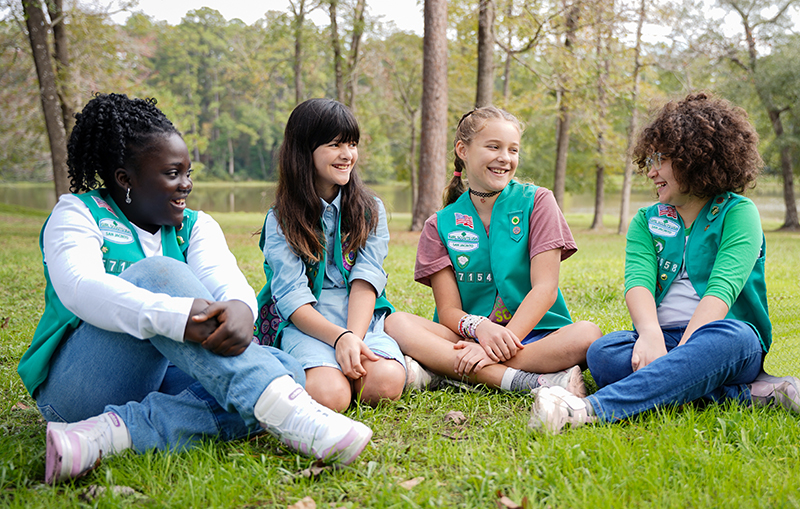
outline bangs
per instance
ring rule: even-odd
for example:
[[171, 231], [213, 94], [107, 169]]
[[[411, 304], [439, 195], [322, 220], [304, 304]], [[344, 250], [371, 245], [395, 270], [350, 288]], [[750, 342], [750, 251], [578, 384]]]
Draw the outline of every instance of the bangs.
[[344, 143], [358, 143], [360, 138], [360, 131], [357, 120], [350, 110], [342, 104], [331, 100], [320, 100], [315, 106], [319, 106], [314, 124], [310, 132], [311, 150], [335, 140]]

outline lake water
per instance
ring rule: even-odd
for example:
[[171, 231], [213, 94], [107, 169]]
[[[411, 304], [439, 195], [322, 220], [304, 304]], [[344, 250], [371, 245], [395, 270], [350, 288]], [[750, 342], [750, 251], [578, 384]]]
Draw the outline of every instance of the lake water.
[[[195, 184], [187, 203], [190, 208], [210, 212], [248, 212], [265, 213], [274, 198], [275, 185], [262, 183], [224, 184], [199, 182]], [[52, 184], [0, 184], [0, 203], [24, 206], [44, 210], [51, 210], [56, 201], [55, 193]], [[771, 183], [760, 185], [747, 194], [755, 201], [763, 219], [782, 220], [784, 216], [784, 203], [780, 185]], [[390, 213], [411, 214], [411, 190], [409, 185], [397, 184], [370, 186], [381, 197]], [[592, 214], [594, 209], [594, 193], [569, 194], [565, 196], [564, 213]], [[631, 212], [655, 202], [655, 193], [650, 189], [633, 191], [631, 198]], [[619, 216], [619, 192], [605, 194], [605, 215]]]

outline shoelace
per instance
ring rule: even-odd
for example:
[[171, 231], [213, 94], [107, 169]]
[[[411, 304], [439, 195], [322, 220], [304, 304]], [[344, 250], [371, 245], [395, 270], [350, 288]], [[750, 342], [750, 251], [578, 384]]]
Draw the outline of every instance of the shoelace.
[[302, 437], [303, 441], [307, 437], [313, 440], [317, 439], [319, 435], [324, 437], [324, 433], [319, 433], [323, 426], [327, 426], [326, 420], [330, 419], [329, 414], [314, 404], [307, 404], [296, 407], [295, 411], [290, 417], [289, 421], [286, 426], [286, 430], [297, 436]]

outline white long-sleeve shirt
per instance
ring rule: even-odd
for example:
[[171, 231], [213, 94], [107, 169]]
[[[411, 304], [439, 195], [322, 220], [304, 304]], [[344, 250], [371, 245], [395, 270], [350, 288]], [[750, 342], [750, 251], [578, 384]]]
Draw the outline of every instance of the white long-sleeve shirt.
[[[115, 332], [122, 332], [144, 339], [158, 334], [182, 342], [193, 299], [186, 297], [172, 297], [142, 289], [123, 279], [105, 272], [102, 256], [103, 237], [87, 206], [74, 195], [63, 195], [55, 206], [44, 231], [43, 242], [44, 256], [53, 288], [64, 306], [82, 320], [99, 328]], [[234, 256], [229, 250], [221, 228], [208, 214], [199, 211], [197, 221], [193, 227], [186, 256], [188, 266], [217, 301], [238, 300], [245, 302], [256, 317], [257, 309], [255, 293], [238, 267]], [[162, 255], [161, 231], [152, 234], [134, 226], [146, 257]]]

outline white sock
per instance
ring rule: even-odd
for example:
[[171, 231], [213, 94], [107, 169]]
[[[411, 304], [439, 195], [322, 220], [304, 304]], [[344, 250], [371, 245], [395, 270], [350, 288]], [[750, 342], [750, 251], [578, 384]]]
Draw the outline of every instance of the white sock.
[[514, 368], [507, 367], [503, 375], [500, 386], [501, 390], [510, 391], [512, 382], [515, 376], [518, 372], [520, 371]]

